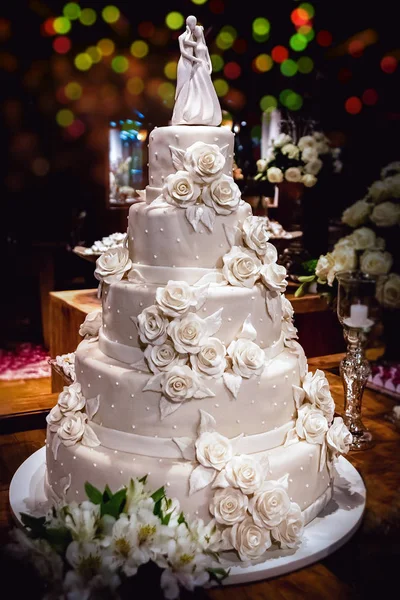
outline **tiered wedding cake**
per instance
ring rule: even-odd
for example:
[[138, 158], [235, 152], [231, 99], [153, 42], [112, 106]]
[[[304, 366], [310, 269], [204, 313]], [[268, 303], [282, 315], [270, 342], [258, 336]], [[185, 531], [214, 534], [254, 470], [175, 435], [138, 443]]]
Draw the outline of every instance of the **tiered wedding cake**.
[[85, 337], [75, 352], [76, 382], [65, 388], [48, 417], [47, 454], [48, 491], [54, 497], [83, 501], [86, 481], [102, 489], [107, 484], [114, 491], [127, 484], [131, 477], [147, 476], [152, 489], [165, 485], [169, 496], [178, 498], [185, 515], [215, 520], [222, 533], [223, 547], [236, 549], [241, 559], [256, 558], [274, 542], [284, 547], [295, 547], [304, 525], [315, 517], [331, 497], [333, 464], [339, 453], [347, 452], [351, 437], [340, 417], [334, 417], [334, 403], [323, 371], [309, 372], [303, 350], [296, 340], [292, 306], [285, 296], [286, 270], [277, 263], [277, 252], [270, 242], [263, 217], [253, 217], [250, 206], [242, 200], [232, 177], [234, 134], [220, 125], [221, 113], [210, 77], [209, 59], [201, 28], [187, 18], [188, 27], [180, 39], [182, 56], [179, 67], [176, 103], [171, 126], [154, 128], [149, 139], [149, 184], [141, 201], [130, 207], [126, 245], [106, 251], [97, 261], [95, 275], [100, 282], [102, 312], [89, 314], [79, 332]]

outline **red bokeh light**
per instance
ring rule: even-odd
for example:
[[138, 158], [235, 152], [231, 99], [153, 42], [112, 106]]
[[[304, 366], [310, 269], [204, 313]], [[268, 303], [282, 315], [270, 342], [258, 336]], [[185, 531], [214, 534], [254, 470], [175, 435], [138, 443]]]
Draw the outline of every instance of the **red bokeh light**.
[[153, 24], [153, 23], [147, 21], [139, 24], [138, 28], [138, 32], [140, 36], [146, 38], [150, 37], [154, 34], [155, 28]]
[[221, 0], [210, 0], [209, 7], [210, 11], [214, 14], [222, 14], [224, 11], [224, 2]]
[[376, 90], [372, 88], [365, 90], [362, 95], [362, 99], [363, 103], [369, 106], [372, 106], [376, 104], [378, 100], [378, 94]]
[[59, 103], [63, 104], [67, 104], [69, 101], [69, 100], [65, 94], [65, 86], [62, 86], [58, 88], [56, 92], [56, 98]]
[[330, 46], [332, 42], [332, 34], [328, 31], [324, 30], [320, 30], [322, 31], [319, 31], [316, 37], [316, 39], [317, 43], [321, 46], [326, 47]]
[[64, 36], [60, 36], [60, 37], [55, 38], [53, 42], [53, 48], [56, 52], [60, 54], [64, 54], [68, 52], [70, 50], [71, 46], [71, 42], [68, 37]]
[[295, 26], [299, 27], [308, 23], [309, 21], [309, 15], [307, 11], [305, 9], [301, 8], [296, 8], [298, 9], [293, 10], [291, 14], [291, 19]]
[[284, 62], [288, 57], [289, 55], [288, 49], [283, 46], [276, 46], [272, 49], [271, 54], [272, 58], [275, 62], [280, 63]]
[[233, 44], [233, 50], [238, 53], [241, 54], [245, 53], [247, 49], [247, 41], [244, 39], [236, 39]]
[[83, 134], [85, 130], [85, 126], [83, 122], [79, 119], [75, 119], [66, 129], [68, 133], [71, 137], [76, 138]]
[[228, 62], [224, 67], [224, 72], [225, 76], [229, 79], [234, 79], [238, 78], [241, 74], [241, 68], [239, 64], [235, 62]]
[[56, 32], [54, 28], [54, 23], [55, 19], [53, 18], [47, 18], [43, 25], [43, 30], [45, 35], [51, 36], [56, 34]]
[[354, 40], [349, 43], [348, 47], [348, 51], [351, 56], [355, 58], [361, 57], [365, 48], [365, 46], [363, 42], [359, 40]]
[[338, 73], [338, 80], [342, 83], [344, 84], [349, 82], [353, 75], [352, 71], [350, 69], [346, 68], [341, 68]]
[[396, 58], [393, 56], [387, 55], [389, 56], [386, 56], [382, 59], [380, 64], [381, 68], [385, 73], [390, 74], [394, 72], [396, 70], [398, 62]]
[[357, 97], [355, 96], [351, 96], [353, 97], [348, 98], [345, 103], [345, 108], [348, 113], [354, 115], [360, 113], [360, 112], [362, 108], [362, 104], [361, 100]]

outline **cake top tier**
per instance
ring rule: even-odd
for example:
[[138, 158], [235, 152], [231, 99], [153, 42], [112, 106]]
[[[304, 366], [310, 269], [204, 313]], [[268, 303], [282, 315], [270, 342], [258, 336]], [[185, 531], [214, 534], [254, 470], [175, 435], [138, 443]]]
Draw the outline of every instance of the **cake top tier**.
[[212, 69], [211, 61], [204, 35], [203, 27], [197, 24], [197, 18], [189, 15], [186, 20], [186, 29], [179, 37], [179, 47], [181, 55], [178, 63], [177, 74], [177, 83], [175, 97], [175, 103], [171, 121], [172, 125], [204, 125], [217, 126], [221, 124], [222, 116], [220, 105], [211, 77]]

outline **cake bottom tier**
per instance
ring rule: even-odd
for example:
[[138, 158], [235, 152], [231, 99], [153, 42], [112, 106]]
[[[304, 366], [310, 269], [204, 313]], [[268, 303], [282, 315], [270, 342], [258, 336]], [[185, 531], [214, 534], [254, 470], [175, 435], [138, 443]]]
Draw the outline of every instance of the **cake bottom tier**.
[[[103, 447], [89, 448], [80, 444], [68, 447], [60, 445], [56, 461], [51, 450], [52, 434], [48, 430], [47, 443], [47, 475], [48, 493], [55, 498], [61, 498], [65, 493], [67, 501], [82, 501], [87, 499], [84, 488], [86, 481], [103, 491], [106, 483], [112, 491], [116, 491], [129, 483], [130, 478], [148, 476], [147, 482], [150, 489], [155, 490], [164, 485], [169, 498], [178, 498], [182, 509], [188, 517], [198, 516], [208, 522], [212, 518], [209, 512], [209, 504], [215, 490], [209, 485], [189, 496], [189, 476], [197, 464], [186, 460], [146, 457]], [[288, 494], [291, 500], [297, 503], [304, 513], [305, 522], [312, 520], [323, 508], [331, 495], [332, 483], [326, 465], [320, 470], [320, 460], [321, 446], [301, 441], [288, 447], [280, 446], [262, 453], [256, 453], [255, 457], [268, 456], [270, 468], [268, 479], [276, 480], [288, 474]]]

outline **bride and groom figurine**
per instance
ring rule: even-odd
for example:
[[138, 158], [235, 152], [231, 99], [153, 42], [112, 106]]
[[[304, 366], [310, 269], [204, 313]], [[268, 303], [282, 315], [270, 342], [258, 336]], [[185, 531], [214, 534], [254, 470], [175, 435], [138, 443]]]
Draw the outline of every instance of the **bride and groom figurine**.
[[203, 27], [197, 24], [197, 18], [189, 15], [186, 20], [186, 29], [179, 37], [179, 46], [181, 54], [178, 64], [177, 73], [177, 83], [175, 97], [175, 104], [171, 121], [172, 125], [200, 125], [219, 126], [222, 120], [222, 115], [219, 101], [211, 78], [212, 66], [210, 57], [204, 36]]

